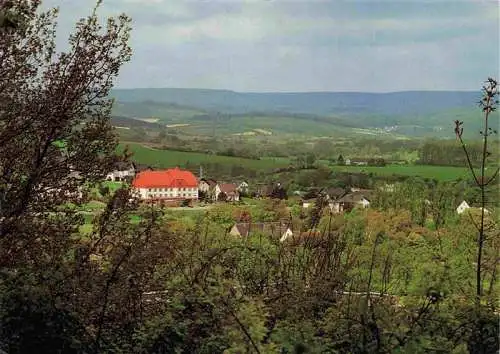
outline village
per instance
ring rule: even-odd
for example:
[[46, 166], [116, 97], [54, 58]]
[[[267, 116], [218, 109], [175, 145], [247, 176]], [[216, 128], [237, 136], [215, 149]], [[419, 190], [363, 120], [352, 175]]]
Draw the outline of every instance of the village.
[[[160, 204], [164, 206], [183, 206], [188, 207], [197, 202], [211, 203], [222, 202], [240, 202], [242, 197], [253, 198], [260, 198], [287, 199], [288, 192], [279, 182], [274, 184], [260, 184], [252, 186], [246, 181], [230, 182], [220, 181], [210, 178], [196, 177], [192, 172], [178, 168], [162, 170], [156, 170], [150, 167], [138, 166], [134, 163], [126, 164], [121, 163], [116, 165], [116, 169], [106, 176], [106, 181], [121, 182], [130, 182], [138, 198], [145, 202]], [[324, 195], [332, 212], [339, 213], [351, 210], [356, 207], [367, 208], [370, 204], [370, 196], [374, 190], [352, 187], [347, 189], [341, 188], [329, 188], [321, 191]], [[299, 198], [304, 194], [298, 190], [292, 193], [298, 197], [303, 208], [306, 209], [312, 206], [316, 197], [308, 199]]]
[[[123, 162], [115, 165], [115, 169], [106, 176], [106, 181], [117, 182], [128, 182], [132, 186], [135, 197], [145, 204], [173, 208], [207, 208], [219, 204], [227, 204], [244, 205], [245, 201], [260, 200], [283, 200], [288, 199], [293, 205], [297, 206], [304, 212], [308, 212], [316, 206], [319, 197], [324, 204], [323, 208], [332, 215], [337, 215], [349, 212], [355, 209], [365, 209], [369, 207], [377, 191], [350, 186], [345, 188], [324, 188], [311, 195], [300, 191], [291, 191], [289, 200], [289, 192], [280, 183], [251, 185], [248, 181], [243, 180], [227, 182], [201, 176], [196, 176], [192, 172], [178, 167], [160, 170], [147, 166]], [[291, 217], [280, 220], [263, 222], [253, 222], [243, 217], [235, 221], [228, 233], [233, 236], [247, 237], [252, 233], [264, 234], [283, 241], [291, 238], [295, 239], [309, 237], [314, 234], [315, 230], [303, 231], [296, 235], [297, 226]], [[468, 202], [464, 200], [456, 207], [456, 213], [461, 214], [468, 210], [475, 210]], [[382, 190], [390, 193], [394, 190], [394, 185], [388, 184]], [[425, 200], [428, 206], [432, 202]]]

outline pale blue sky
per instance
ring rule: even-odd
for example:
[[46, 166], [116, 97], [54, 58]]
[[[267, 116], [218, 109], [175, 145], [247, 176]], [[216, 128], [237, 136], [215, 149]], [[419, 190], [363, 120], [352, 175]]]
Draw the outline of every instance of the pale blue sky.
[[[173, 87], [229, 89], [239, 91], [370, 91], [381, 92], [407, 90], [477, 90], [488, 76], [499, 76], [499, 0], [446, 0], [442, 1], [420, 0], [345, 0], [321, 1], [315, 0], [104, 0], [100, 13], [105, 16], [126, 12], [133, 20], [132, 46], [135, 52], [132, 61], [124, 67], [117, 83], [117, 87]], [[61, 9], [59, 40], [64, 40], [77, 18], [88, 15], [96, 1], [90, 0], [43, 0], [44, 7], [58, 5]]]

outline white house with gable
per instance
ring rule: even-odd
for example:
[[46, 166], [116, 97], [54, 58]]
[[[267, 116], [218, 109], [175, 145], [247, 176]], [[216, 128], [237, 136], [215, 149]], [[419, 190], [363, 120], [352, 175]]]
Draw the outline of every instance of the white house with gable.
[[465, 200], [460, 203], [460, 205], [456, 208], [456, 212], [459, 214], [461, 214], [468, 209], [470, 209], [470, 207], [468, 203]]

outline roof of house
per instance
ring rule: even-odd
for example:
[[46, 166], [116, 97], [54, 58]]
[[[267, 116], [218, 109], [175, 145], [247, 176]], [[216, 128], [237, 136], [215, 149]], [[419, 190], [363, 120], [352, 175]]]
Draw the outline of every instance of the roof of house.
[[219, 184], [220, 191], [228, 195], [238, 194], [236, 193], [238, 193], [237, 188], [238, 187], [234, 184]]
[[330, 198], [335, 199], [339, 198], [345, 195], [346, 193], [346, 191], [342, 188], [329, 188], [325, 190], [325, 194], [329, 196]]
[[134, 187], [138, 188], [179, 187], [187, 187], [192, 188], [198, 186], [197, 180], [193, 173], [189, 171], [179, 169], [178, 167], [173, 169], [153, 171], [145, 171], [138, 173], [132, 183]]
[[258, 233], [267, 234], [273, 236], [280, 237], [289, 229], [292, 227], [286, 223], [280, 222], [259, 222], [257, 223], [238, 223], [234, 224], [232, 228], [236, 228], [237, 232], [242, 236], [245, 237], [252, 233]]
[[338, 200], [338, 202], [351, 203], [355, 203], [359, 202], [363, 199], [367, 199], [365, 200], [369, 201], [369, 199], [364, 193], [360, 192], [353, 192], [347, 194]]
[[203, 182], [207, 183], [210, 187], [215, 187], [217, 185], [217, 181], [214, 179], [210, 179], [202, 178], [201, 180], [200, 178], [200, 183]]

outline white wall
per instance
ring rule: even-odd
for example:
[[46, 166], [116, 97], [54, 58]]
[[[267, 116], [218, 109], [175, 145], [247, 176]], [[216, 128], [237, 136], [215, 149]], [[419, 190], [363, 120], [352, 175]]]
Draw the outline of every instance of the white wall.
[[144, 199], [198, 199], [198, 187], [190, 187], [188, 188], [136, 188], [137, 193], [139, 198]]
[[289, 228], [287, 228], [287, 229], [283, 234], [280, 239], [280, 242], [283, 242], [287, 239], [293, 236], [293, 233], [291, 229]]
[[456, 210], [458, 214], [460, 214], [464, 212], [466, 210], [470, 208], [470, 207], [467, 202], [463, 201], [457, 208]]
[[107, 174], [106, 179], [106, 180], [110, 180], [123, 179], [126, 177], [131, 176], [132, 178], [135, 174], [135, 171], [132, 169], [128, 170], [120, 171], [116, 170], [111, 172]]
[[203, 192], [209, 192], [210, 188], [209, 184], [203, 181], [201, 182], [200, 183], [198, 189]]

